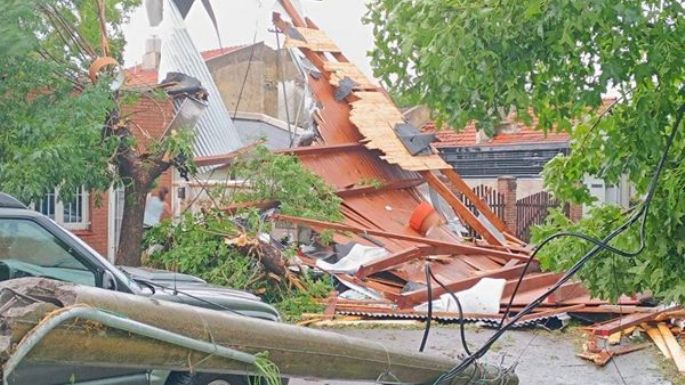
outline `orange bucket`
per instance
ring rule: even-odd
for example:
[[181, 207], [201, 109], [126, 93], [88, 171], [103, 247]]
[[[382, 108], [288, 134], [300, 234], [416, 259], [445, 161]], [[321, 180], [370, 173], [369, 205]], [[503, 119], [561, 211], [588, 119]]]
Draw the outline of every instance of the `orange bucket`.
[[412, 213], [409, 222], [409, 226], [414, 230], [420, 233], [424, 233], [422, 227], [424, 223], [428, 217], [435, 213], [435, 209], [428, 203], [424, 201], [419, 204]]

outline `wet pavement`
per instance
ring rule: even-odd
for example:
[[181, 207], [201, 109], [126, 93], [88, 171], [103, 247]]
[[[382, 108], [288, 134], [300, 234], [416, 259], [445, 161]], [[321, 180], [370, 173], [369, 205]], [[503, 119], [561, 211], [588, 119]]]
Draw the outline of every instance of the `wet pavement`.
[[[667, 377], [666, 371], [672, 370], [673, 363], [664, 363], [660, 353], [653, 346], [640, 351], [616, 357], [603, 368], [598, 368], [594, 364], [576, 357], [576, 353], [580, 352], [583, 338], [579, 332], [574, 330], [549, 332], [544, 330], [528, 330], [508, 332], [494, 345], [489, 354], [484, 357], [482, 361], [498, 364], [503, 360], [506, 367], [517, 361], [516, 371], [522, 385], [547, 385], [551, 384], [568, 385], [669, 385], [673, 384]], [[424, 331], [418, 328], [408, 329], [366, 328], [342, 328], [329, 330], [350, 336], [376, 340], [395, 348], [417, 350]], [[433, 326], [425, 351], [444, 355], [456, 360], [463, 351], [459, 338], [459, 329], [453, 326], [438, 327]], [[492, 330], [470, 327], [467, 331], [467, 339], [470, 349], [474, 350], [488, 338]], [[319, 381], [303, 379], [291, 379], [290, 385], [334, 385], [339, 381]]]

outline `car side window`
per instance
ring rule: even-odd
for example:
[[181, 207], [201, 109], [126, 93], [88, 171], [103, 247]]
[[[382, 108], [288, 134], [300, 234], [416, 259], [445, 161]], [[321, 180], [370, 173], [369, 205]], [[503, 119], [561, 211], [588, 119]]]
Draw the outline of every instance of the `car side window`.
[[91, 271], [77, 258], [75, 253], [69, 246], [38, 224], [32, 221], [23, 219], [0, 219], [0, 280], [4, 280], [25, 277], [42, 277], [77, 283], [82, 285], [95, 286], [95, 274]]

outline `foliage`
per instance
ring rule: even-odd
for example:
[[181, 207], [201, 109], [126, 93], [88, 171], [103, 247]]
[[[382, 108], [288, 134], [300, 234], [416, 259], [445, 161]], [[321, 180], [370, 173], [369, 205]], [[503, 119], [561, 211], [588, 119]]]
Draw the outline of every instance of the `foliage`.
[[[615, 256], [609, 252], [604, 251], [590, 261], [579, 273], [579, 277], [586, 282], [589, 289], [600, 297], [615, 300], [623, 293], [635, 294], [649, 287], [648, 282], [649, 276], [637, 259]], [[549, 216], [545, 225], [534, 227], [532, 233], [532, 243], [538, 243], [548, 236], [560, 231], [577, 231], [596, 238], [602, 238], [625, 220], [623, 213], [619, 207], [611, 205], [593, 209], [590, 214], [577, 223], [571, 222], [560, 209], [553, 209]], [[543, 270], [565, 270], [571, 267], [578, 257], [584, 254], [591, 249], [593, 245], [586, 241], [576, 238], [568, 238], [552, 241], [538, 253], [538, 258]], [[623, 249], [632, 250], [638, 249], [640, 243], [637, 228], [633, 227], [616, 238], [610, 245]]]
[[315, 279], [306, 274], [302, 276], [306, 290], [301, 290], [291, 291], [286, 295], [281, 294], [280, 299], [276, 306], [286, 320], [291, 322], [298, 321], [303, 313], [322, 313], [325, 307], [319, 302], [328, 296], [333, 289], [333, 285], [330, 276], [325, 276], [319, 279]]
[[[371, 2], [366, 20], [374, 25], [376, 48], [371, 54], [377, 73], [394, 92], [417, 103], [427, 104], [435, 113], [438, 119], [458, 129], [474, 119], [479, 128], [491, 131], [510, 110], [523, 122], [536, 123], [539, 129], [568, 131], [571, 135], [571, 153], [567, 156], [558, 156], [544, 167], [545, 184], [559, 199], [588, 204], [594, 201], [581, 180], [587, 175], [599, 176], [611, 186], [626, 174], [639, 197], [646, 191], [678, 110], [685, 100], [682, 89], [685, 76], [685, 11], [680, 0], [625, 0], [607, 1], [585, 0], [414, 0], [376, 0]], [[675, 142], [647, 219], [645, 252], [632, 260], [616, 259], [616, 271], [626, 292], [649, 289], [659, 298], [685, 300], [685, 289], [679, 276], [685, 268], [685, 198], [681, 188], [685, 183], [684, 161], [685, 134], [679, 134]], [[599, 236], [605, 235], [622, 215], [613, 208], [595, 211], [578, 225], [565, 222], [556, 214], [542, 233], [569, 227]], [[562, 269], [577, 259], [586, 247], [581, 242], [566, 237], [545, 253], [547, 268]], [[606, 282], [614, 267], [613, 258], [603, 254], [582, 275], [596, 294], [616, 297]], [[634, 234], [615, 241], [617, 246], [631, 248]], [[601, 100], [607, 94], [617, 95], [613, 101]]]
[[256, 148], [254, 152], [237, 160], [231, 169], [236, 179], [245, 181], [249, 188], [230, 197], [237, 201], [250, 201], [273, 200], [278, 201], [281, 212], [285, 214], [315, 219], [332, 221], [341, 220], [340, 207], [341, 200], [332, 187], [328, 185], [318, 176], [304, 167], [296, 156], [271, 153], [266, 147], [261, 146]]
[[185, 213], [177, 223], [166, 221], [145, 233], [145, 246], [162, 245], [162, 248], [151, 253], [146, 262], [150, 266], [177, 271], [198, 276], [213, 284], [250, 291], [261, 296], [268, 302], [275, 304], [288, 320], [296, 319], [301, 313], [321, 311], [321, 306], [315, 303], [316, 298], [325, 298], [333, 288], [329, 280], [315, 280], [305, 275], [300, 277], [305, 290], [289, 287], [285, 280], [278, 280], [266, 274], [260, 262], [249, 256], [226, 244], [225, 239], [238, 236], [241, 232], [229, 217], [217, 210], [212, 210], [202, 214]]
[[[10, 192], [27, 201], [38, 199], [55, 186], [62, 186], [61, 192], [69, 194], [82, 185], [89, 189], [105, 190], [114, 177], [108, 166], [119, 143], [119, 138], [105, 135], [103, 127], [109, 113], [116, 105], [106, 78], [96, 85], [83, 80], [89, 61], [84, 57], [83, 48], [73, 41], [65, 38], [64, 31], [56, 28], [57, 16], [68, 22], [69, 28], [82, 33], [82, 44], [98, 48], [100, 39], [95, 2], [90, 0], [10, 0], [3, 4], [3, 11], [0, 15], [0, 48], [4, 54], [0, 58], [0, 156], [0, 189]], [[122, 23], [139, 0], [106, 1], [110, 40], [113, 54], [118, 55], [123, 45]], [[95, 55], [99, 49], [93, 48]]]
[[[247, 290], [261, 296], [266, 301], [275, 304], [285, 318], [290, 321], [297, 320], [302, 313], [323, 311], [317, 300], [327, 297], [332, 289], [330, 278], [314, 279], [305, 273], [297, 276], [302, 284], [300, 288], [290, 286], [286, 279], [267, 274], [261, 262], [226, 243], [227, 238], [232, 239], [247, 231], [253, 237], [262, 232], [268, 232], [271, 224], [264, 221], [256, 208], [241, 209], [235, 217], [230, 217], [214, 207], [199, 214], [186, 213], [175, 223], [167, 221], [147, 232], [145, 236], [145, 246], [163, 245], [148, 257], [148, 264], [160, 268], [176, 270], [198, 276], [213, 284]], [[271, 153], [264, 147], [257, 147], [255, 151], [236, 160], [229, 171], [235, 179], [244, 181], [245, 188], [237, 192], [221, 187], [211, 189], [212, 201], [217, 204], [269, 200], [278, 201], [282, 213], [324, 220], [341, 220], [340, 199], [332, 188], [319, 177], [303, 167], [296, 157]], [[283, 254], [286, 258], [294, 256], [296, 250], [290, 247], [283, 250]], [[332, 240], [331, 232], [323, 232], [320, 241], [325, 242]], [[244, 228], [239, 228], [233, 220], [239, 220]]]

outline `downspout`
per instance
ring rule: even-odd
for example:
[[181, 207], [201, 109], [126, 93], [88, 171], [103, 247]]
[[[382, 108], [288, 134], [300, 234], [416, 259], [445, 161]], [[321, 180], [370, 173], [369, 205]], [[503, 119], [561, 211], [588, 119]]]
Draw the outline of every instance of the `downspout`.
[[253, 355], [205, 341], [199, 340], [165, 330], [94, 308], [80, 305], [76, 305], [54, 311], [24, 337], [15, 348], [14, 352], [3, 367], [3, 385], [7, 385], [9, 376], [17, 367], [26, 355], [47, 335], [54, 329], [66, 321], [78, 318], [97, 322], [109, 327], [174, 345], [191, 350], [253, 365], [257, 358]]

